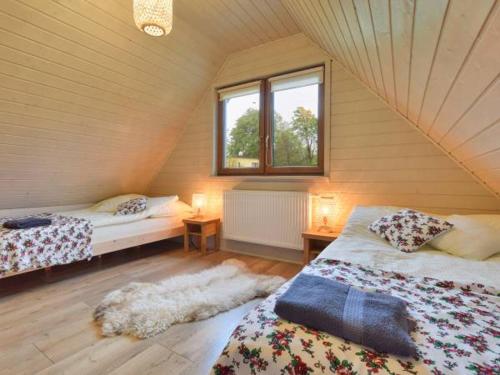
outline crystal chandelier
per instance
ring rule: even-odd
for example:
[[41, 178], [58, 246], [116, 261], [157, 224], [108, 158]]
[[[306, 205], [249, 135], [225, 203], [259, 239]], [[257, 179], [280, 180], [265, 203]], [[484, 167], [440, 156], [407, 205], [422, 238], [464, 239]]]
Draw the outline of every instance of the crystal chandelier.
[[169, 34], [172, 28], [173, 10], [173, 0], [133, 0], [133, 7], [134, 21], [139, 29], [149, 35], [154, 36], [161, 36]]

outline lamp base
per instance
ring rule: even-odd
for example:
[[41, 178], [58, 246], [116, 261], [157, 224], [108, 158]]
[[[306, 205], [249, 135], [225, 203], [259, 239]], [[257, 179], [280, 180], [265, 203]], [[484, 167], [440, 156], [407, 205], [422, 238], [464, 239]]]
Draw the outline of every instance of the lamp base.
[[192, 219], [201, 219], [205, 216], [202, 213], [200, 208], [197, 208], [196, 212], [193, 216]]
[[320, 226], [317, 229], [318, 232], [333, 233], [333, 229], [330, 226], [324, 225]]

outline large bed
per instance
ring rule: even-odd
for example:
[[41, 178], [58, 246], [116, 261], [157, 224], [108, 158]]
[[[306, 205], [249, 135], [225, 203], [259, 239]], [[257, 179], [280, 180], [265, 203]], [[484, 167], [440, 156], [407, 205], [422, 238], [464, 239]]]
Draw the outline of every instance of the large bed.
[[368, 230], [368, 225], [386, 213], [394, 213], [394, 208], [382, 208], [358, 207], [352, 214], [341, 236], [320, 254], [317, 258], [301, 272], [343, 282], [364, 290], [391, 294], [407, 301], [410, 314], [417, 327], [411, 336], [418, 346], [418, 358], [409, 358], [379, 353], [371, 349], [305, 326], [280, 319], [273, 311], [276, 300], [290, 285], [290, 281], [250, 312], [235, 329], [228, 343], [213, 368], [212, 374], [321, 374], [325, 373], [356, 374], [500, 374], [500, 328], [499, 324], [500, 254], [483, 261], [474, 261], [452, 256], [427, 246], [414, 253], [408, 254], [395, 249], [385, 241]]
[[415, 253], [405, 253], [396, 250], [387, 242], [369, 230], [367, 226], [382, 216], [393, 213], [399, 209], [398, 207], [364, 207], [360, 206], [353, 211], [340, 237], [323, 251], [318, 258], [327, 258], [347, 261], [389, 271], [396, 271], [417, 276], [426, 276], [441, 279], [458, 281], [466, 283], [477, 282], [493, 286], [500, 290], [500, 243], [498, 254], [484, 261], [474, 261], [450, 255], [425, 244]]

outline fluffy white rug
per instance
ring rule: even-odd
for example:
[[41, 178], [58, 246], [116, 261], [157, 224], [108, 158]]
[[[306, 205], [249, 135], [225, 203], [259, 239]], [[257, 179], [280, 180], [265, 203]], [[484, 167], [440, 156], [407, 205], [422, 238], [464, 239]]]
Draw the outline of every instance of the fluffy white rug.
[[195, 274], [177, 276], [164, 280], [157, 284], [147, 283], [131, 283], [125, 287], [108, 294], [94, 312], [94, 320], [101, 325], [103, 335], [108, 336], [127, 334], [143, 338], [154, 336], [164, 331], [173, 324], [178, 323], [206, 319], [220, 312], [234, 308], [252, 299], [269, 295], [286, 281], [282, 277], [259, 275], [249, 272], [244, 263], [230, 258], [219, 265]]

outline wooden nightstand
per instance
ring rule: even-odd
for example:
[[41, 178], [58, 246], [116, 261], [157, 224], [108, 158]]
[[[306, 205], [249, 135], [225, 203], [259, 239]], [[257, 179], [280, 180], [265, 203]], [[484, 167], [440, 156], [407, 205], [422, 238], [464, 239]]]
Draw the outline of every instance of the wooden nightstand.
[[303, 261], [304, 265], [307, 265], [311, 259], [312, 255], [316, 256], [323, 250], [341, 234], [337, 232], [319, 232], [315, 230], [311, 229], [301, 233], [304, 241], [304, 248]]
[[200, 237], [200, 250], [203, 255], [207, 254], [207, 238], [210, 236], [215, 236], [215, 246], [214, 251], [218, 250], [220, 246], [220, 219], [211, 217], [194, 217], [194, 218], [183, 219], [184, 227], [184, 251], [187, 252], [190, 250], [190, 236], [192, 235]]

